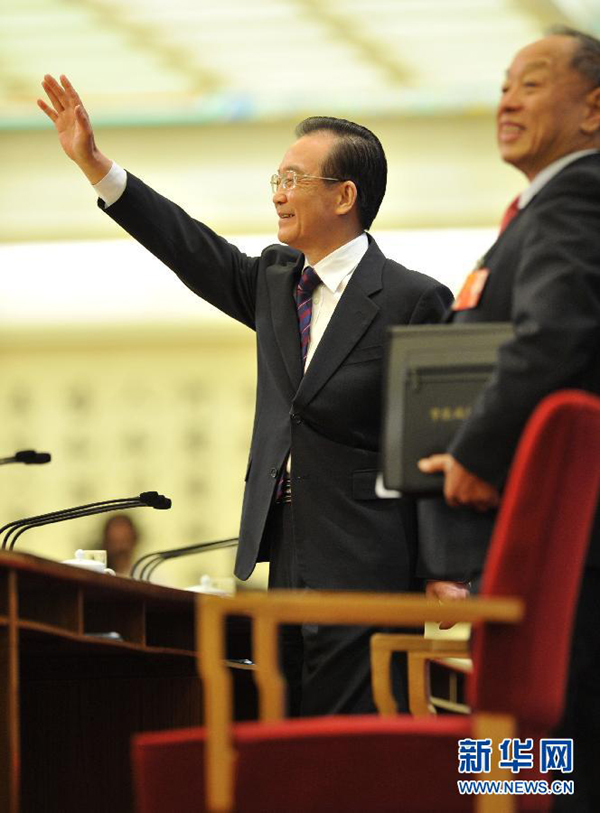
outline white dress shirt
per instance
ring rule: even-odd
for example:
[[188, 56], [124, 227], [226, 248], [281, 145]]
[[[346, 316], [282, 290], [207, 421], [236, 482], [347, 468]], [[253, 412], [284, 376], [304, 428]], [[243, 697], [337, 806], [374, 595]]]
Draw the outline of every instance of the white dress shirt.
[[[368, 238], [364, 232], [355, 238], [332, 252], [313, 266], [321, 281], [313, 293], [312, 300], [312, 312], [309, 344], [307, 354], [305, 369], [309, 366], [311, 360], [338, 303], [354, 271], [368, 249]], [[305, 260], [305, 267], [309, 264]]]

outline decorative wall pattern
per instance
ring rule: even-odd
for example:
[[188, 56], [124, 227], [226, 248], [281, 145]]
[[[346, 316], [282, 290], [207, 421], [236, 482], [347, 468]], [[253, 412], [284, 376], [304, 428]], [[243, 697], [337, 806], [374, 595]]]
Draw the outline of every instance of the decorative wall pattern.
[[[97, 500], [133, 495], [152, 488], [173, 498], [173, 508], [165, 513], [142, 508], [131, 512], [142, 533], [139, 553], [237, 535], [254, 402], [255, 370], [254, 334], [233, 322], [206, 326], [167, 327], [70, 329], [21, 334], [13, 332], [0, 336], [0, 457], [28, 447], [53, 453], [52, 464], [38, 467], [19, 465], [0, 467], [0, 524], [25, 516]], [[98, 540], [103, 517], [91, 517], [28, 531], [17, 544], [19, 550], [58, 559], [69, 558], [77, 547], [92, 547]], [[231, 574], [233, 551], [225, 551], [162, 565], [155, 580], [184, 586], [196, 582], [202, 572], [221, 577]]]

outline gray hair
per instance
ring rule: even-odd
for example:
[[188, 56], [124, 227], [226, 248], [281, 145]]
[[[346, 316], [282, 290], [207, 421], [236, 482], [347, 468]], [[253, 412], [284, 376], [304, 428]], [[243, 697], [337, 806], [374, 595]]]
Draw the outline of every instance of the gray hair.
[[590, 35], [573, 28], [560, 25], [550, 28], [547, 34], [570, 37], [576, 40], [577, 44], [570, 66], [581, 74], [591, 80], [594, 87], [600, 86], [600, 40]]

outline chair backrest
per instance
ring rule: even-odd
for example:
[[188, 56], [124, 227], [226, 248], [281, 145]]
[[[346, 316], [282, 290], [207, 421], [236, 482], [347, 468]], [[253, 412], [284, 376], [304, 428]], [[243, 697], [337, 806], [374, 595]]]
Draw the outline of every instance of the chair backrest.
[[514, 713], [524, 726], [540, 731], [548, 730], [559, 721], [563, 707], [571, 634], [590, 531], [600, 489], [600, 398], [579, 391], [565, 390], [549, 395], [535, 409], [518, 444], [492, 538], [481, 590], [482, 596], [508, 595], [522, 597], [526, 606], [525, 620], [517, 626], [486, 625], [476, 631], [473, 649], [474, 670], [470, 683], [470, 698], [474, 709]]

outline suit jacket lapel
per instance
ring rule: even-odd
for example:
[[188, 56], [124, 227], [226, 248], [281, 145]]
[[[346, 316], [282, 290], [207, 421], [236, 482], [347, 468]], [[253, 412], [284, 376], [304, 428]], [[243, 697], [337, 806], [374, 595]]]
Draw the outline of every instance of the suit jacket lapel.
[[271, 266], [267, 270], [267, 281], [270, 300], [270, 309], [275, 336], [290, 382], [292, 394], [296, 392], [302, 378], [301, 350], [296, 307], [294, 296], [294, 291], [299, 279], [299, 273], [304, 261], [302, 254], [297, 262]]
[[369, 235], [369, 248], [354, 272], [336, 308], [306, 372], [300, 383], [294, 403], [297, 407], [306, 405], [327, 382], [361, 338], [379, 311], [379, 307], [369, 298], [382, 287], [382, 270], [386, 259], [373, 239]]

